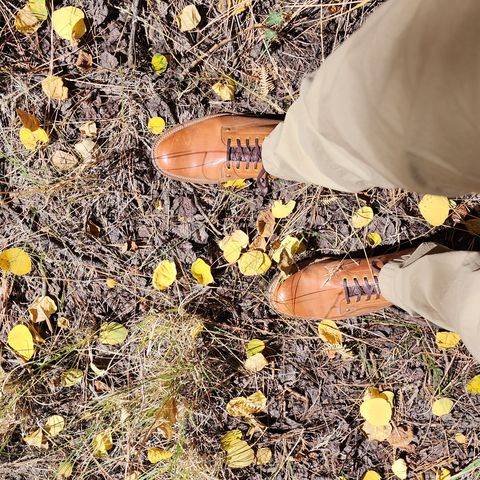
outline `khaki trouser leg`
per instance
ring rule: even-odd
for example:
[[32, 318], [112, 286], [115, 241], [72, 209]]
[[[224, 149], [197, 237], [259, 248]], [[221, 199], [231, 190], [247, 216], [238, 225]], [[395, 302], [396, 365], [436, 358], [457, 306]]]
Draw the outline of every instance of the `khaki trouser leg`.
[[480, 290], [480, 253], [465, 251], [451, 251], [444, 247], [433, 243], [424, 243], [406, 260], [395, 260], [385, 265], [379, 274], [379, 282], [382, 293], [388, 300], [411, 314], [419, 315], [446, 329], [460, 334], [464, 343], [477, 360], [480, 360], [480, 312], [478, 299]]
[[264, 142], [263, 157], [266, 170], [274, 176], [352, 192], [372, 187], [400, 187], [421, 193], [456, 195], [479, 190], [480, 179], [480, 0], [389, 0], [372, 14], [362, 27], [329, 56], [320, 69], [304, 80], [299, 98], [288, 111], [285, 121]]

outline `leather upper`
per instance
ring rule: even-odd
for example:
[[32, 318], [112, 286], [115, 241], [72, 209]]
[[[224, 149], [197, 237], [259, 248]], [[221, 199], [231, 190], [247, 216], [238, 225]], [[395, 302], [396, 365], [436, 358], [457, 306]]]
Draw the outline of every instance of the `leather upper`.
[[154, 164], [165, 175], [178, 180], [204, 184], [209, 183], [218, 183], [241, 178], [256, 178], [262, 169], [262, 161], [256, 164], [244, 162], [230, 162], [230, 168], [227, 164], [227, 150], [228, 140], [231, 139], [232, 145], [236, 147], [239, 140], [242, 147], [247, 145], [247, 140], [253, 145], [256, 138], [260, 147], [265, 138], [280, 121], [253, 117], [234, 115], [218, 115], [193, 121], [181, 126], [175, 127], [168, 131], [155, 142], [152, 153]]
[[393, 254], [380, 256], [367, 259], [352, 259], [338, 260], [327, 258], [315, 262], [289, 277], [283, 282], [278, 279], [272, 283], [270, 294], [270, 303], [273, 309], [283, 315], [305, 319], [327, 319], [338, 320], [367, 314], [391, 306], [391, 303], [382, 296], [378, 282], [378, 275], [382, 265], [395, 258], [411, 253], [410, 249]]

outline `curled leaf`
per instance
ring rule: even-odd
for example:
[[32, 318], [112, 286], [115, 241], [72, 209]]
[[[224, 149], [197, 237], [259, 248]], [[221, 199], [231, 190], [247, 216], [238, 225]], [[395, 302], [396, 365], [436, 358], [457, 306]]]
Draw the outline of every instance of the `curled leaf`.
[[275, 219], [271, 211], [272, 210], [265, 210], [260, 212], [257, 218], [256, 222], [256, 226], [258, 233], [261, 237], [268, 238], [272, 236], [274, 232], [275, 224]]
[[236, 397], [231, 400], [227, 405], [226, 409], [227, 413], [234, 417], [244, 417], [249, 416], [262, 410], [266, 407], [267, 399], [261, 391], [258, 391], [248, 397]]
[[29, 306], [28, 310], [31, 320], [35, 323], [40, 323], [46, 321], [48, 322], [50, 318], [57, 310], [57, 306], [55, 302], [51, 297], [47, 296], [42, 296], [44, 297], [39, 297]]
[[366, 239], [368, 245], [373, 248], [381, 244], [382, 242], [382, 238], [379, 232], [374, 232], [372, 233], [367, 234]]
[[235, 100], [236, 86], [234, 82], [223, 83], [225, 82], [217, 82], [212, 86], [212, 90], [224, 101], [231, 101]]
[[161, 461], [169, 460], [173, 455], [173, 453], [161, 448], [160, 448], [152, 447], [154, 448], [149, 448], [147, 452], [147, 457], [150, 463], [155, 464]]
[[320, 338], [326, 343], [333, 345], [338, 345], [342, 344], [343, 340], [343, 336], [335, 322], [331, 320], [322, 320], [318, 326], [318, 333]]
[[151, 63], [154, 71], [158, 74], [162, 74], [163, 73], [167, 70], [168, 66], [168, 60], [166, 56], [162, 54], [158, 53], [155, 53], [152, 57]]
[[210, 265], [205, 262], [204, 260], [199, 258], [193, 262], [191, 268], [191, 272], [193, 276], [200, 284], [205, 286], [210, 284], [214, 282], [213, 275], [212, 277], [211, 269]]
[[29, 445], [40, 449], [48, 449], [48, 443], [44, 436], [43, 430], [39, 428], [29, 435], [23, 437], [23, 441]]
[[34, 33], [48, 17], [48, 11], [46, 7], [46, 0], [28, 0], [25, 6], [17, 12], [15, 19], [15, 27], [19, 32], [29, 34]]
[[109, 451], [113, 448], [113, 442], [111, 432], [109, 429], [100, 433], [95, 436], [92, 443], [93, 453], [95, 457], [99, 458], [103, 458], [107, 456]]
[[279, 264], [281, 260], [281, 256], [282, 252], [286, 252], [291, 259], [301, 248], [301, 242], [298, 238], [291, 236], [287, 236], [281, 241], [279, 246], [274, 251], [271, 258]]

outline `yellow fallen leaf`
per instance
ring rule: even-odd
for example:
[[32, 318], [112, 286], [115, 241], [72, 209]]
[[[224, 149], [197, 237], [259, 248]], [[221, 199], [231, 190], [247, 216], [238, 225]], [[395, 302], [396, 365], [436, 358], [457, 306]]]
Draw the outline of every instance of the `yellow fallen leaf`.
[[13, 327], [9, 332], [7, 341], [9, 346], [21, 357], [26, 360], [30, 360], [34, 356], [35, 352], [35, 348], [32, 334], [27, 326], [20, 324]]
[[381, 244], [382, 242], [382, 238], [379, 232], [374, 232], [372, 233], [367, 234], [366, 239], [368, 245], [373, 248]]
[[389, 402], [393, 409], [394, 399], [394, 393], [390, 391], [383, 391], [380, 395], [380, 397], [384, 398]]
[[282, 201], [274, 201], [271, 211], [274, 218], [278, 219], [282, 219], [288, 217], [293, 211], [297, 203], [293, 200], [290, 200], [284, 205]]
[[471, 379], [466, 388], [467, 393], [474, 394], [480, 394], [480, 375], [476, 375], [475, 377]]
[[448, 198], [444, 196], [431, 195], [427, 194], [428, 195], [424, 195], [419, 203], [419, 208], [420, 212], [425, 219], [430, 225], [434, 226], [438, 226], [442, 225], [447, 218], [449, 214], [450, 208], [450, 204]]
[[343, 340], [343, 336], [335, 322], [331, 320], [322, 320], [318, 325], [318, 333], [321, 340], [325, 342], [332, 345], [338, 345], [342, 344]]
[[65, 427], [65, 421], [64, 417], [57, 415], [49, 416], [46, 422], [44, 429], [51, 437], [55, 437], [61, 433]]
[[359, 229], [364, 227], [370, 224], [374, 217], [374, 213], [371, 207], [366, 206], [359, 209], [353, 214], [352, 219], [352, 225], [355, 229]]
[[147, 457], [150, 463], [155, 464], [161, 461], [169, 460], [173, 455], [173, 453], [161, 448], [153, 447], [154, 448], [149, 448], [147, 452]]
[[247, 276], [251, 276], [260, 275], [264, 273], [269, 269], [271, 265], [271, 261], [267, 254], [261, 251], [257, 250], [253, 250], [242, 254], [238, 261], [238, 266], [241, 273]]
[[218, 0], [218, 9], [221, 13], [225, 12], [230, 15], [238, 15], [242, 13], [251, 6], [253, 0]]
[[34, 323], [40, 323], [49, 320], [51, 316], [57, 311], [57, 306], [55, 302], [51, 297], [47, 296], [39, 297], [27, 308], [31, 319]]
[[165, 260], [160, 262], [153, 272], [153, 287], [158, 290], [164, 290], [171, 286], [175, 282], [177, 273], [176, 267], [174, 262], [169, 260]]
[[272, 457], [272, 453], [271, 449], [266, 447], [262, 447], [257, 450], [256, 457], [256, 464], [259, 465], [265, 465], [269, 463], [271, 461]]
[[216, 82], [212, 87], [212, 89], [215, 93], [219, 97], [224, 101], [232, 101], [235, 99], [236, 87], [235, 83], [231, 82], [226, 83], [222, 82]]
[[23, 437], [23, 441], [29, 445], [40, 449], [48, 449], [48, 443], [44, 436], [42, 429], [39, 428], [29, 435]]
[[166, 124], [165, 120], [161, 117], [151, 117], [148, 122], [148, 128], [150, 132], [151, 133], [157, 135], [161, 134], [165, 129], [166, 125]]
[[154, 71], [158, 74], [162, 74], [163, 73], [167, 70], [168, 66], [168, 60], [166, 56], [162, 54], [158, 53], [155, 53], [152, 57], [151, 63]]
[[92, 362], [91, 361], [89, 365], [91, 370], [98, 376], [104, 376], [107, 371], [108, 370], [103, 370], [99, 368]]
[[64, 86], [63, 79], [60, 77], [53, 75], [48, 75], [41, 83], [43, 91], [47, 97], [56, 100], [66, 100], [68, 97], [68, 88]]
[[229, 263], [233, 263], [237, 261], [241, 254], [242, 249], [248, 247], [249, 239], [247, 234], [240, 230], [235, 230], [232, 234], [225, 237], [219, 242], [219, 246], [223, 253], [224, 257]]
[[249, 341], [246, 346], [246, 353], [247, 357], [250, 357], [258, 353], [261, 353], [265, 348], [265, 344], [262, 340], [256, 339], [252, 339], [254, 340]]
[[113, 442], [111, 432], [109, 429], [100, 433], [95, 436], [92, 443], [94, 457], [95, 456], [98, 458], [103, 458], [107, 456], [109, 451], [113, 448]]
[[65, 371], [61, 374], [61, 382], [62, 386], [66, 387], [70, 387], [79, 384], [83, 379], [84, 374], [82, 370], [74, 368], [72, 368]]
[[63, 39], [70, 40], [73, 44], [86, 33], [86, 27], [84, 19], [84, 14], [81, 9], [71, 6], [67, 6], [54, 11], [52, 15], [52, 25], [53, 29], [58, 36]]
[[53, 154], [51, 158], [52, 163], [58, 170], [62, 171], [66, 171], [70, 170], [76, 166], [77, 166], [79, 162], [77, 158], [73, 155], [65, 151], [57, 150]]
[[401, 459], [396, 459], [392, 465], [391, 469], [395, 476], [396, 476], [401, 480], [406, 480], [407, 476], [408, 468], [406, 463], [405, 460]]
[[228, 451], [237, 441], [241, 440], [243, 435], [241, 431], [237, 429], [230, 431], [223, 435], [221, 439], [220, 440], [220, 444], [221, 448], [225, 451]]
[[116, 287], [118, 283], [114, 278], [107, 278], [106, 280], [106, 284], [107, 288], [112, 289], [116, 288]]
[[392, 433], [392, 424], [388, 423], [382, 426], [377, 426], [373, 425], [368, 422], [364, 422], [361, 428], [367, 437], [368, 441], [376, 441], [380, 442], [384, 441], [388, 439]]
[[238, 179], [229, 181], [223, 183], [223, 187], [226, 188], [242, 189], [243, 188], [247, 186], [246, 181], [245, 179]]
[[57, 319], [57, 323], [58, 327], [65, 329], [71, 328], [70, 327], [70, 322], [67, 318], [62, 316]]
[[435, 339], [437, 346], [442, 349], [448, 349], [453, 348], [457, 346], [461, 339], [460, 335], [454, 332], [443, 331], [445, 332], [437, 332]]
[[193, 276], [200, 284], [205, 286], [210, 284], [214, 282], [214, 280], [211, 271], [211, 267], [202, 259], [198, 259], [193, 262], [191, 268], [191, 272]]
[[235, 442], [227, 452], [227, 457], [226, 461], [227, 465], [231, 468], [244, 468], [249, 466], [253, 463], [255, 459], [255, 455], [253, 450], [244, 440], [240, 440]]
[[382, 479], [381, 475], [376, 472], [372, 470], [369, 470], [363, 475], [361, 480], [382, 480]]
[[30, 256], [21, 248], [11, 248], [0, 252], [0, 269], [15, 275], [25, 275], [31, 272], [32, 265]]
[[139, 480], [140, 476], [140, 472], [136, 471], [134, 471], [126, 475], [125, 480]]
[[79, 127], [80, 134], [84, 137], [96, 137], [97, 135], [97, 127], [95, 122], [93, 121], [87, 121]]
[[380, 397], [381, 398], [375, 398], [364, 400], [360, 408], [360, 413], [365, 420], [371, 424], [375, 426], [383, 426], [389, 423], [392, 417], [392, 408], [389, 402], [385, 399]]
[[468, 439], [464, 434], [459, 432], [460, 433], [456, 433], [454, 437], [456, 442], [460, 444], [466, 444], [468, 443]]
[[283, 251], [287, 252], [288, 256], [291, 258], [298, 252], [301, 246], [301, 242], [298, 238], [291, 236], [286, 236], [280, 243], [279, 247], [275, 249], [272, 255], [272, 259], [278, 263], [280, 263], [281, 255]]
[[432, 406], [432, 413], [437, 416], [442, 416], [446, 415], [450, 413], [454, 405], [454, 401], [448, 398], [442, 398], [435, 401]]
[[29, 34], [33, 33], [38, 30], [44, 20], [46, 20], [48, 16], [48, 12], [45, 0], [28, 0], [25, 6], [17, 12], [15, 19], [15, 27], [19, 32]]
[[35, 151], [39, 142], [42, 143], [48, 143], [49, 137], [46, 131], [42, 128], [38, 128], [33, 131], [27, 128], [22, 127], [19, 132], [19, 136], [22, 143], [28, 150]]
[[452, 473], [449, 469], [445, 468], [441, 468], [441, 469], [436, 471], [436, 473], [435, 480], [450, 480], [451, 478], [451, 473]]
[[268, 361], [267, 360], [262, 353], [258, 353], [248, 358], [247, 359], [244, 363], [244, 367], [248, 372], [255, 373], [259, 372], [268, 365]]
[[262, 410], [266, 407], [267, 399], [261, 391], [258, 391], [248, 397], [236, 397], [231, 400], [227, 405], [226, 410], [228, 414], [234, 417], [240, 417], [249, 416]]
[[190, 332], [190, 335], [193, 340], [194, 340], [204, 331], [205, 327], [204, 323], [202, 322], [198, 322], [197, 324], [193, 326]]
[[189, 31], [195, 29], [199, 25], [201, 21], [201, 17], [199, 12], [195, 5], [187, 5], [176, 18], [177, 25], [181, 32]]
[[99, 335], [99, 339], [102, 344], [109, 345], [115, 345], [123, 343], [128, 335], [128, 331], [126, 327], [118, 323], [113, 321], [109, 321], [102, 324], [100, 328]]
[[73, 471], [73, 466], [70, 462], [66, 461], [59, 465], [58, 469], [57, 470], [57, 477], [60, 479], [66, 479], [70, 477], [72, 475]]

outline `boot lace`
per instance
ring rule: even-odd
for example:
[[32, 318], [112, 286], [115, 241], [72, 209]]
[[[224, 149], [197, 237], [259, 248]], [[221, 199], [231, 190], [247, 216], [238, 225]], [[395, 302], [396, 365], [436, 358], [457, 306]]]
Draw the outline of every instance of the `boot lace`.
[[[363, 278], [363, 285], [357, 278], [353, 278], [353, 284], [349, 283], [345, 277], [343, 280], [343, 284], [344, 292], [347, 304], [351, 303], [353, 297], [356, 297], [356, 303], [360, 302], [363, 296], [366, 296], [365, 300], [370, 301], [374, 294], [377, 301], [381, 296], [381, 292], [377, 275], [373, 275], [373, 283], [366, 277]], [[371, 266], [376, 272], [380, 271], [383, 264], [379, 259], [373, 259], [371, 262]]]
[[261, 185], [266, 185], [267, 177], [267, 173], [263, 167], [262, 160], [262, 148], [259, 142], [258, 138], [256, 138], [252, 146], [249, 139], [246, 139], [245, 144], [243, 146], [240, 139], [236, 139], [236, 145], [232, 144], [232, 139], [227, 139], [227, 154], [226, 165], [228, 169], [232, 169], [232, 165], [239, 169], [243, 162], [248, 170], [252, 164], [254, 169], [257, 169], [259, 164], [262, 165], [257, 177], [257, 182]]

